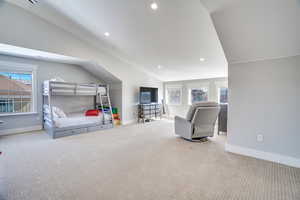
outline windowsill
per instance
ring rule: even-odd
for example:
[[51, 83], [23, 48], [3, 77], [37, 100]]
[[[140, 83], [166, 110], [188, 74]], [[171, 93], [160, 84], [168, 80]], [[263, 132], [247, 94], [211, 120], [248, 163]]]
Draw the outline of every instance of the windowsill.
[[31, 115], [35, 115], [39, 113], [36, 112], [28, 112], [24, 113], [14, 113], [0, 114], [0, 117], [12, 116], [16, 116]]

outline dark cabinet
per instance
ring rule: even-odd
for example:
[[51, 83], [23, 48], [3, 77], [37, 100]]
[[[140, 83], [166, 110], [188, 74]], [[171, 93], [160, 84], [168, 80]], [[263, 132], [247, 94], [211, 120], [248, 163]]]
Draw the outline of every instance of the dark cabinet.
[[228, 104], [221, 104], [220, 107], [221, 108], [220, 111], [218, 118], [218, 135], [221, 132], [227, 133], [227, 125], [228, 109]]

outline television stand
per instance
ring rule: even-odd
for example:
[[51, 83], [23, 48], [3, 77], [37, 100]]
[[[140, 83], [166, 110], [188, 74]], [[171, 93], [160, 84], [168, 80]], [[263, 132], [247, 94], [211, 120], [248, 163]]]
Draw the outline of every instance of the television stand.
[[139, 124], [141, 120], [144, 123], [148, 121], [150, 122], [151, 121], [157, 119], [161, 119], [162, 115], [161, 108], [161, 104], [155, 103], [151, 103], [149, 104], [139, 104], [138, 107], [138, 122]]

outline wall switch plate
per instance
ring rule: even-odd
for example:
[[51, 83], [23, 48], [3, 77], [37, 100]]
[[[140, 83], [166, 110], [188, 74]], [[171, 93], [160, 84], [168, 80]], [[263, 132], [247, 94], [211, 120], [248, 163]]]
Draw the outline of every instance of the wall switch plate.
[[262, 134], [258, 134], [257, 137], [257, 141], [259, 142], [263, 142], [264, 138]]

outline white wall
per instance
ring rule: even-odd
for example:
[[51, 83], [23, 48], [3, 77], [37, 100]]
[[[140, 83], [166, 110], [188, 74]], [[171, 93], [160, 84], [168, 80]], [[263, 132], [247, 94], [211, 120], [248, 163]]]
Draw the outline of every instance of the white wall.
[[109, 85], [110, 87], [110, 92], [109, 96], [110, 94], [111, 103], [113, 107], [118, 108], [118, 113], [121, 118], [122, 116], [122, 101], [123, 97], [122, 90], [122, 83], [114, 83]]
[[36, 16], [20, 8], [4, 2], [0, 2], [0, 27], [6, 27], [0, 29], [0, 43], [2, 43], [50, 52], [81, 58], [87, 60], [91, 60], [99, 64], [117, 77], [122, 81], [122, 96], [123, 94], [122, 103], [123, 107], [122, 118], [123, 122], [131, 122], [136, 120], [136, 88], [145, 84], [162, 88], [162, 82], [153, 78], [145, 73], [109, 54], [86, 43], [75, 36], [56, 26], [47, 22]]
[[[229, 64], [229, 101], [228, 144], [257, 150], [259, 151], [272, 153], [300, 159], [300, 144], [299, 146], [300, 136], [299, 132], [300, 112], [300, 56], [292, 57], [255, 62], [236, 64]], [[257, 142], [257, 134], [263, 134], [264, 138], [263, 142]]]
[[124, 105], [126, 105], [125, 109], [123, 106], [123, 112], [128, 112], [130, 115], [131, 120], [124, 123], [131, 123], [135, 121], [138, 115], [139, 94], [140, 87], [154, 87], [158, 88], [158, 99], [160, 103], [163, 98], [163, 86], [162, 82], [155, 82], [154, 80], [148, 79], [144, 80], [140, 80], [138, 83], [133, 80], [130, 84], [129, 82], [128, 92], [134, 95], [129, 96], [129, 99], [127, 96], [127, 101], [131, 102]]
[[167, 105], [167, 113], [170, 117], [174, 117], [176, 115], [180, 116], [185, 117], [188, 110], [190, 106], [189, 99], [189, 89], [191, 88], [195, 88], [199, 87], [204, 86], [209, 88], [209, 95], [208, 100], [218, 102], [218, 88], [221, 87], [227, 87], [228, 83], [227, 82], [227, 78], [215, 78], [211, 79], [202, 79], [194, 80], [180, 81], [164, 82], [164, 95], [166, 95], [166, 88], [171, 86], [180, 86], [182, 89], [182, 104], [180, 105]]

